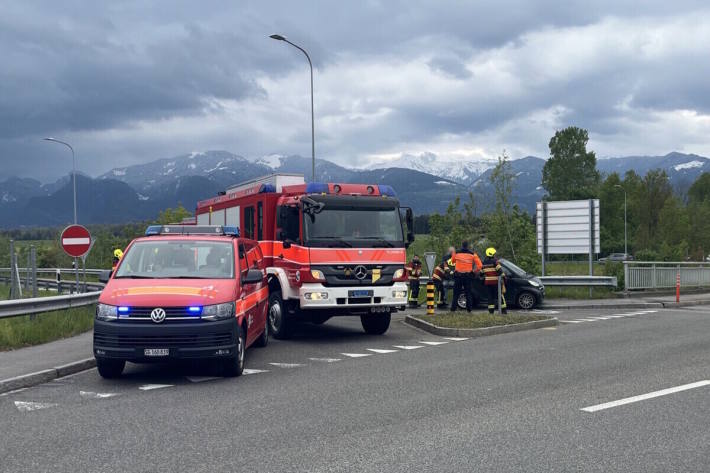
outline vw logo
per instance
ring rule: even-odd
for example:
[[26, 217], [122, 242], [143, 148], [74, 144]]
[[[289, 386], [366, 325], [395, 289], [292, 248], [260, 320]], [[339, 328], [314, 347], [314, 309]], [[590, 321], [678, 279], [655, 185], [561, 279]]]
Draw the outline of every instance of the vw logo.
[[152, 321], [156, 323], [160, 323], [164, 321], [166, 316], [165, 310], [161, 308], [157, 308], [153, 309], [150, 315]]
[[368, 273], [367, 269], [364, 266], [360, 265], [354, 268], [353, 273], [356, 278], [360, 280], [364, 279], [366, 277]]

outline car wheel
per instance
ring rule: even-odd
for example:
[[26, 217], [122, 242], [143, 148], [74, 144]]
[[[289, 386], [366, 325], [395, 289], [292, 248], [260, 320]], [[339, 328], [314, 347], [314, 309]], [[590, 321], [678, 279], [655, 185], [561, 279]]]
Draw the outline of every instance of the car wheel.
[[457, 300], [457, 304], [458, 308], [462, 309], [466, 309], [466, 296], [463, 292], [462, 294], [460, 294]]
[[259, 347], [266, 347], [268, 343], [269, 333], [269, 328], [268, 311], [267, 314], [267, 319], [265, 322], [264, 328], [262, 333], [256, 341], [255, 339], [254, 346]]
[[245, 362], [246, 338], [245, 333], [241, 326], [237, 326], [237, 346], [235, 355], [225, 360], [223, 368], [224, 376], [231, 377], [239, 376], [243, 373]]
[[270, 326], [269, 329], [274, 338], [279, 339], [289, 339], [293, 334], [293, 321], [285, 309], [284, 303], [281, 295], [281, 291], [274, 291], [269, 297], [269, 301], [268, 322]]
[[370, 315], [361, 315], [361, 321], [364, 331], [368, 334], [377, 335], [381, 335], [385, 333], [388, 329], [390, 325], [391, 319], [391, 313], [386, 314]]
[[517, 303], [518, 307], [524, 310], [530, 310], [534, 308], [537, 302], [536, 296], [530, 292], [524, 291], [518, 295], [517, 299]]
[[120, 377], [125, 367], [125, 360], [100, 359], [96, 359], [97, 369], [101, 377], [106, 379], [110, 379]]

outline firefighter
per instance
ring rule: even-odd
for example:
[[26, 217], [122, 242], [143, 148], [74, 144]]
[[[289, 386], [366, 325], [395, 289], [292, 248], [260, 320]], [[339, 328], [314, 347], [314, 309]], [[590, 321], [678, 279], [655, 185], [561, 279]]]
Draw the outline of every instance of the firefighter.
[[446, 306], [446, 295], [447, 289], [445, 285], [445, 281], [451, 279], [453, 276], [454, 269], [453, 258], [455, 254], [455, 251], [454, 247], [450, 247], [447, 254], [444, 257], [439, 265], [435, 267], [432, 278], [437, 291], [437, 307], [441, 308]]
[[414, 255], [410, 263], [404, 268], [407, 270], [409, 279], [409, 290], [408, 303], [410, 307], [418, 307], [419, 303], [418, 301], [420, 286], [420, 279], [422, 272], [422, 264], [418, 255]]
[[500, 262], [495, 256], [496, 252], [495, 248], [489, 247], [486, 251], [486, 256], [484, 260], [481, 273], [484, 280], [484, 284], [487, 290], [488, 304], [488, 310], [489, 314], [493, 314], [498, 304], [498, 278], [501, 277], [501, 309], [503, 314], [507, 314], [507, 306], [505, 298], [505, 287], [504, 276]]
[[113, 271], [114, 273], [119, 263], [123, 256], [123, 251], [120, 249], [115, 249], [113, 253], [112, 273]]
[[479, 256], [469, 249], [469, 245], [467, 241], [463, 241], [461, 249], [456, 252], [453, 258], [454, 268], [454, 289], [451, 310], [453, 312], [457, 309], [458, 303], [458, 299], [462, 293], [466, 295], [466, 308], [468, 312], [472, 312], [473, 302], [473, 283], [475, 275], [481, 268], [481, 262]]

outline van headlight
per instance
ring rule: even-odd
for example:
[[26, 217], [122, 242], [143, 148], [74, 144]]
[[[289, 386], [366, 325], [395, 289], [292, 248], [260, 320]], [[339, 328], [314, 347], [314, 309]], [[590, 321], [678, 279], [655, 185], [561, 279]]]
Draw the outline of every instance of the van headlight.
[[95, 318], [102, 321], [117, 320], [118, 316], [117, 306], [114, 306], [100, 303], [96, 307]]
[[213, 320], [221, 320], [230, 318], [235, 316], [235, 306], [234, 302], [229, 302], [227, 303], [211, 305], [204, 306], [202, 310], [202, 319]]

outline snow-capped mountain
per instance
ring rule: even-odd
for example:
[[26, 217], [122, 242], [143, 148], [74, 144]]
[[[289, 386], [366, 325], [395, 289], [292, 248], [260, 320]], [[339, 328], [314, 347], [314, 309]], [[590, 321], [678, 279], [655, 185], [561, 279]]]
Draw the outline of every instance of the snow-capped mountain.
[[407, 154], [403, 154], [399, 157], [394, 159], [380, 160], [372, 162], [359, 169], [378, 169], [397, 168], [412, 169], [463, 184], [469, 184], [473, 182], [486, 171], [492, 168], [497, 164], [497, 160], [484, 158], [476, 159], [463, 159], [445, 158], [429, 152], [417, 155]]

